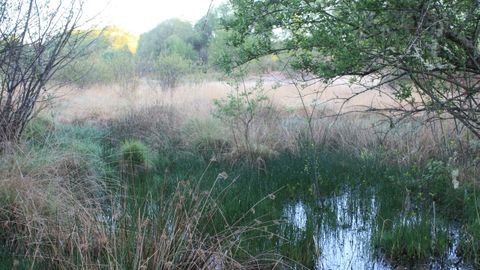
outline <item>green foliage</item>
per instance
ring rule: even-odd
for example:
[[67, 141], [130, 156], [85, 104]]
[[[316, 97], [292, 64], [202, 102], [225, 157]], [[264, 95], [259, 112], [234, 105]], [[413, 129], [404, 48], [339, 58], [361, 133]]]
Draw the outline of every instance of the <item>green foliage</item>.
[[85, 87], [97, 84], [117, 83], [125, 89], [131, 89], [136, 87], [137, 80], [136, 65], [134, 54], [136, 47], [136, 40], [134, 36], [115, 27], [108, 27], [103, 30], [92, 30], [88, 33], [88, 37], [81, 45], [83, 48], [83, 53], [79, 56], [67, 66], [57, 75], [56, 80], [74, 84], [81, 87]]
[[140, 36], [137, 59], [140, 62], [139, 69], [142, 75], [147, 75], [158, 81], [162, 88], [174, 88], [181, 79], [186, 75], [197, 71], [197, 63], [201, 63], [205, 64], [203, 59], [207, 44], [211, 34], [205, 33], [202, 39], [200, 34], [196, 32], [204, 29], [197, 27], [194, 29], [190, 23], [176, 19], [171, 19], [161, 23], [154, 29]]
[[383, 252], [388, 259], [398, 262], [414, 262], [423, 261], [434, 256], [444, 256], [448, 249], [449, 244], [448, 233], [446, 230], [441, 230], [433, 231], [434, 224], [430, 224], [425, 222], [421, 222], [417, 224], [403, 224], [397, 225], [392, 228], [379, 232], [380, 234], [374, 241], [375, 246]]
[[217, 40], [222, 31], [221, 20], [223, 17], [227, 17], [229, 12], [229, 7], [227, 4], [223, 4], [218, 7], [212, 8], [208, 14], [203, 17], [194, 25], [194, 29], [196, 34], [196, 38], [194, 42], [194, 46], [199, 55], [202, 64], [211, 64], [210, 59], [210, 54], [212, 51], [211, 46], [214, 41]]
[[[331, 79], [344, 75], [354, 75], [363, 78], [375, 76], [380, 79], [377, 86], [388, 84], [399, 99], [406, 99], [412, 97], [412, 89], [421, 100], [409, 100], [411, 108], [404, 108], [407, 115], [426, 111], [440, 114], [445, 113], [458, 120], [480, 139], [479, 113], [477, 101], [480, 95], [480, 89], [476, 86], [480, 69], [480, 50], [476, 45], [480, 39], [480, 31], [477, 31], [480, 6], [474, 1], [442, 1], [390, 0], [331, 1], [285, 0], [273, 1], [231, 0], [234, 15], [226, 20], [226, 28], [230, 31], [228, 43], [236, 47], [235, 54], [223, 54], [227, 70], [266, 55], [282, 52], [288, 52], [291, 58], [290, 64], [293, 68], [313, 74], [323, 79]], [[476, 82], [472, 84], [464, 83], [469, 80]], [[404, 83], [405, 79], [413, 88]]]
[[[263, 81], [257, 81], [253, 87], [248, 87], [241, 76], [240, 79], [232, 83], [233, 91], [229, 93], [225, 99], [218, 99], [214, 100], [215, 109], [214, 116], [223, 121], [230, 129], [234, 138], [237, 149], [244, 147], [248, 154], [252, 152], [250, 139], [251, 127], [255, 118], [258, 113], [260, 108], [269, 100], [264, 91]], [[241, 141], [239, 142], [237, 138], [237, 131], [240, 131]]]
[[[212, 60], [217, 61], [218, 55], [224, 53], [228, 52], [227, 47], [223, 43], [223, 28], [220, 23], [221, 18], [229, 16], [229, 6], [225, 4], [217, 8], [213, 8], [208, 14], [203, 17], [193, 26], [188, 22], [177, 19], [172, 19], [164, 21], [150, 31], [141, 35], [139, 42], [137, 57], [142, 64], [139, 68], [142, 74], [150, 74], [155, 72], [156, 60], [163, 55], [168, 54], [176, 54], [193, 62], [198, 62], [199, 67], [203, 67], [205, 71]], [[212, 52], [216, 56], [209, 57]]]
[[195, 34], [192, 25], [188, 22], [177, 19], [171, 19], [163, 22], [149, 32], [145, 33], [140, 36], [137, 54], [140, 60], [145, 64], [154, 61], [167, 52], [178, 50], [182, 53], [187, 53], [187, 55], [181, 55], [182, 57], [189, 58], [190, 50], [185, 51], [180, 48], [173, 47], [176, 46], [185, 47], [188, 43], [192, 48], [192, 44], [195, 38]]
[[131, 141], [126, 141], [122, 143], [120, 150], [122, 163], [126, 164], [126, 165], [134, 167], [139, 166], [143, 166], [147, 165], [148, 159], [148, 150], [147, 146], [140, 141], [136, 140], [129, 140]]
[[187, 59], [176, 53], [167, 54], [162, 53], [158, 58], [155, 67], [156, 68], [155, 75], [158, 79], [162, 88], [166, 89], [170, 89], [175, 87], [183, 77], [189, 73], [191, 69], [192, 62]]
[[196, 61], [198, 56], [192, 45], [188, 43], [183, 40], [178, 36], [175, 34], [170, 36], [165, 40], [165, 44], [166, 48], [165, 51], [161, 53], [159, 57], [161, 57], [165, 54], [175, 54], [180, 56], [191, 61]]
[[134, 56], [130, 51], [125, 48], [119, 50], [109, 50], [104, 52], [101, 59], [101, 65], [107, 64], [108, 65], [105, 70], [109, 73], [106, 81], [120, 84], [123, 88], [127, 90], [131, 90], [135, 88], [137, 84], [136, 62], [135, 61]]
[[231, 32], [224, 30], [218, 30], [215, 37], [210, 43], [208, 50], [208, 61], [212, 66], [222, 68], [228, 71], [230, 71], [229, 67], [232, 65], [231, 60], [233, 57], [233, 55], [239, 53], [236, 48], [228, 45], [228, 41], [230, 38]]
[[214, 115], [220, 119], [230, 123], [235, 123], [239, 121], [245, 123], [252, 120], [261, 104], [268, 100], [268, 97], [264, 94], [263, 81], [257, 81], [254, 87], [249, 88], [244, 85], [240, 86], [238, 82], [233, 84], [233, 91], [228, 94], [226, 99], [218, 99], [214, 100], [214, 105], [217, 107]]

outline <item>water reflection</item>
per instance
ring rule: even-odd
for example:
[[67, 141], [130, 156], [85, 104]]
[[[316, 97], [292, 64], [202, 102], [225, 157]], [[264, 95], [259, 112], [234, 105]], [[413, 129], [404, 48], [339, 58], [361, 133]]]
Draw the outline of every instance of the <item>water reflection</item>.
[[[367, 200], [365, 205], [359, 206], [360, 201], [356, 198], [354, 198], [348, 193], [330, 198], [323, 204], [323, 208], [328, 207], [333, 210], [334, 216], [333, 215], [334, 222], [321, 222], [318, 227], [318, 232], [315, 237], [318, 247], [321, 251], [321, 254], [316, 261], [316, 269], [388, 269], [385, 263], [374, 258], [372, 254], [370, 241], [372, 232], [374, 216], [376, 206], [374, 197]], [[325, 215], [322, 220], [329, 219]]]
[[[373, 193], [369, 194], [354, 192], [347, 192], [323, 200], [315, 205], [300, 201], [289, 202], [283, 207], [283, 218], [287, 221], [285, 226], [280, 227], [280, 233], [290, 237], [292, 241], [301, 241], [306, 237], [313, 237], [316, 252], [317, 256], [314, 265], [314, 269], [472, 269], [467, 266], [461, 266], [460, 261], [456, 254], [456, 248], [458, 244], [459, 232], [454, 228], [449, 229], [453, 244], [444, 258], [432, 258], [427, 264], [412, 266], [405, 268], [390, 264], [385, 260], [374, 255], [372, 248], [372, 235], [377, 227], [375, 223], [378, 210], [378, 204]], [[313, 236], [306, 232], [313, 225]], [[292, 230], [297, 231], [292, 235]]]
[[283, 216], [287, 218], [285, 219], [297, 228], [297, 229], [304, 230], [306, 229], [307, 217], [306, 210], [306, 206], [300, 201], [297, 202], [293, 204], [288, 204], [284, 207], [283, 212]]

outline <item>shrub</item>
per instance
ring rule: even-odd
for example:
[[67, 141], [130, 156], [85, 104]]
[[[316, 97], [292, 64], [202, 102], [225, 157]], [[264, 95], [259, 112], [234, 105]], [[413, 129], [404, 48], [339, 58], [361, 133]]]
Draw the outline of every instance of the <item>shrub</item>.
[[186, 59], [180, 55], [175, 53], [169, 54], [161, 54], [157, 60], [156, 67], [156, 73], [155, 75], [158, 79], [162, 88], [166, 89], [170, 89], [174, 88], [183, 77], [190, 71], [190, 67], [192, 64], [190, 60]]
[[244, 79], [240, 74], [240, 78], [232, 84], [233, 88], [232, 92], [228, 94], [226, 98], [222, 99], [215, 99], [214, 102], [215, 109], [214, 116], [222, 121], [229, 129], [234, 139], [235, 151], [247, 153], [247, 157], [254, 161], [255, 158], [252, 144], [252, 132], [253, 126], [263, 107], [267, 106], [268, 97], [266, 96], [262, 81], [257, 81], [253, 87], [246, 86]]

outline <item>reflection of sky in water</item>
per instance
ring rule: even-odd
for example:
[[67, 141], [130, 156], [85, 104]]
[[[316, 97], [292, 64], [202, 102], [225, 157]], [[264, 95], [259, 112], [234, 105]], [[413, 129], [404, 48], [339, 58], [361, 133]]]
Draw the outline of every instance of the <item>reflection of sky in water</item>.
[[288, 221], [289, 222], [297, 228], [303, 230], [307, 229], [306, 228], [307, 216], [305, 208], [306, 208], [304, 204], [302, 202], [298, 202], [292, 205], [287, 205], [284, 209], [284, 217], [286, 217]]
[[[372, 232], [377, 205], [374, 196], [362, 200], [348, 192], [339, 196], [335, 196], [325, 200], [321, 204], [320, 213], [313, 213], [311, 208], [306, 204], [300, 201], [288, 204], [283, 208], [283, 216], [287, 221], [287, 223], [298, 231], [290, 236], [298, 239], [304, 237], [307, 225], [307, 219], [312, 218], [319, 222], [315, 228], [314, 240], [316, 249], [320, 251], [320, 255], [316, 260], [315, 269], [395, 269], [395, 267], [372, 255], [372, 246], [371, 242]], [[459, 233], [455, 230], [451, 230], [452, 236], [454, 240], [453, 246], [448, 250], [447, 262], [433, 261], [419, 269], [471, 269], [467, 267], [453, 266], [459, 259], [456, 255], [455, 249], [458, 244]], [[315, 215], [313, 218], [309, 215]], [[285, 230], [285, 226], [281, 230]]]
[[[335, 219], [323, 223], [331, 225], [319, 224], [314, 237], [314, 241], [317, 249], [321, 252], [316, 261], [316, 269], [389, 269], [385, 265], [380, 262], [374, 260], [371, 256], [369, 241], [371, 232], [371, 217], [363, 218], [360, 207], [356, 207], [353, 213], [349, 193], [344, 195], [331, 198], [322, 203], [324, 210], [329, 211], [333, 214], [330, 218]], [[302, 231], [306, 231], [307, 221], [307, 213], [311, 212], [307, 205], [300, 201], [290, 204], [288, 204], [284, 207], [283, 214], [289, 224]], [[368, 208], [373, 209], [375, 201], [372, 199]], [[293, 234], [297, 237], [301, 237], [301, 234]], [[335, 226], [332, 226], [332, 221]]]
[[[372, 257], [370, 243], [372, 222], [375, 205], [375, 201], [372, 197], [371, 201], [367, 201], [370, 205], [360, 207], [352, 202], [348, 193], [340, 196], [334, 197], [323, 204], [331, 207], [336, 217], [336, 226], [333, 228], [328, 226], [320, 225], [317, 233], [315, 237], [316, 243], [320, 248], [321, 254], [316, 263], [316, 269], [388, 269], [388, 266]], [[368, 213], [361, 209], [371, 209]]]

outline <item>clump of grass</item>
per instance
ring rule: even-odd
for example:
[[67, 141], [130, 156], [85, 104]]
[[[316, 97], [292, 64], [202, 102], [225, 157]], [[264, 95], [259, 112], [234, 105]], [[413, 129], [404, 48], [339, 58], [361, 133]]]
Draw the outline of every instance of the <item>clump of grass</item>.
[[180, 111], [170, 106], [164, 105], [157, 105], [138, 109], [132, 109], [126, 113], [115, 119], [111, 119], [107, 124], [110, 132], [109, 140], [114, 144], [118, 144], [126, 140], [141, 140], [146, 143], [149, 147], [156, 149], [166, 149], [174, 147], [181, 143], [180, 136], [180, 131], [182, 120]]
[[198, 151], [204, 158], [209, 159], [214, 156], [219, 159], [226, 153], [231, 152], [232, 145], [224, 135], [226, 131], [222, 125], [222, 122], [215, 118], [208, 118], [206, 119], [194, 119], [187, 121], [183, 127], [183, 134], [186, 144]]
[[23, 139], [28, 140], [26, 141], [40, 142], [40, 143], [45, 141], [47, 136], [51, 136], [55, 129], [55, 124], [53, 119], [50, 115], [44, 114], [39, 114], [34, 118], [30, 121], [28, 123], [25, 128], [23, 135]]
[[0, 158], [0, 202], [0, 222], [2, 229], [0, 240], [6, 254], [27, 261], [31, 268], [46, 263], [61, 268], [72, 268], [77, 258], [77, 254], [83, 254], [93, 260], [92, 256], [98, 255], [98, 249], [106, 240], [106, 236], [103, 230], [96, 226], [96, 216], [101, 209], [99, 204], [104, 187], [85, 167], [85, 163], [80, 162], [82, 157], [63, 152], [58, 149], [52, 148], [47, 151], [31, 151], [27, 148], [20, 146], [8, 153], [4, 153]]
[[449, 244], [448, 234], [446, 230], [443, 230], [437, 227], [435, 231], [432, 229], [433, 225], [425, 221], [413, 222], [409, 224], [400, 224], [392, 226], [388, 229], [382, 228], [378, 233], [373, 242], [375, 247], [381, 251], [389, 260], [402, 263], [407, 262], [411, 263], [420, 261], [424, 261], [431, 257], [438, 256], [440, 257], [446, 254]]
[[457, 254], [468, 261], [472, 263], [478, 268], [480, 265], [480, 223], [478, 219], [472, 223], [466, 225], [463, 232], [461, 236], [459, 245], [457, 249]]
[[130, 167], [146, 167], [148, 160], [148, 149], [146, 145], [142, 142], [138, 140], [128, 140], [123, 142], [120, 148], [121, 158], [121, 162], [126, 165]]

